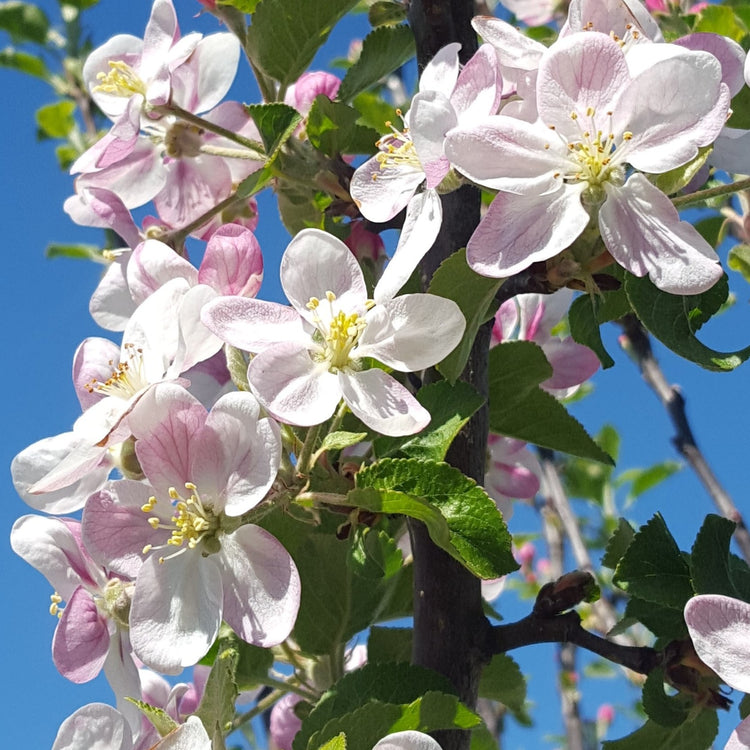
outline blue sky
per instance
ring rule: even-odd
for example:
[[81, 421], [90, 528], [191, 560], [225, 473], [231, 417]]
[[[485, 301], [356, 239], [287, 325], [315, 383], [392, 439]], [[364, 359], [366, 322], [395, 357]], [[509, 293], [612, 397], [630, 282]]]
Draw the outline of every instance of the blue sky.
[[[33, 116], [35, 109], [54, 100], [45, 83], [0, 69], [6, 104], [1, 124], [0, 146], [4, 177], [3, 199], [0, 206], [4, 238], [5, 271], [0, 278], [6, 330], [0, 374], [5, 398], [0, 462], [8, 468], [13, 455], [37, 439], [68, 430], [80, 411], [70, 382], [72, 353], [85, 336], [105, 335], [88, 316], [88, 300], [101, 270], [91, 263], [43, 258], [48, 242], [98, 242], [98, 232], [73, 225], [62, 210], [63, 201], [72, 191], [72, 179], [57, 168], [51, 143], [36, 142]], [[55, 621], [47, 612], [51, 590], [44, 578], [12, 553], [7, 539], [14, 520], [30, 511], [15, 494], [7, 468], [3, 475], [1, 559], [6, 598], [1, 625], [5, 657], [4, 743], [7, 747], [50, 748], [60, 721], [86, 702], [112, 700], [104, 679], [76, 687], [58, 675], [50, 659], [50, 647]], [[750, 516], [749, 484], [747, 480], [749, 379], [745, 368], [726, 374], [709, 373], [656, 346], [668, 379], [681, 385], [698, 442], [741, 511]], [[617, 365], [594, 378], [595, 393], [572, 409], [591, 433], [607, 422], [617, 426], [623, 437], [620, 470], [677, 457], [670, 443], [673, 432], [665, 414], [632, 365], [616, 346], [617, 329], [609, 328], [604, 334]], [[632, 513], [641, 523], [660, 510], [682, 547], [688, 549], [706, 513], [714, 511], [709, 499], [687, 468], [659, 488], [641, 498]], [[550, 675], [551, 647], [539, 647], [514, 655], [529, 673], [531, 697], [536, 703], [537, 731], [511, 731], [503, 746], [509, 750], [539, 747], [539, 737], [561, 732], [557, 699]], [[703, 339], [716, 349], [733, 349], [750, 344], [750, 288], [737, 274], [729, 273], [737, 304], [704, 328]], [[89, 16], [95, 45], [115, 33], [128, 32], [141, 36], [151, 4], [145, 0], [103, 0]], [[265, 254], [267, 280], [261, 295], [277, 295], [277, 261], [289, 237], [278, 225], [272, 202], [263, 201], [258, 236]], [[606, 681], [593, 685], [597, 700], [584, 696], [583, 710], [591, 717], [602, 700], [629, 706], [633, 695]], [[345, 52], [348, 37], [367, 31], [364, 17], [348, 24], [318, 60], [319, 65]], [[199, 5], [194, 0], [175, 0], [183, 31], [191, 30]], [[512, 532], [534, 530], [534, 517], [520, 508], [510, 523]], [[198, 25], [206, 34], [218, 29], [214, 19], [203, 17]], [[618, 717], [610, 739], [628, 731], [626, 720]], [[46, 0], [38, 3], [57, 20], [57, 3]], [[722, 740], [736, 721], [735, 712], [723, 721]], [[233, 97], [251, 101], [254, 94], [236, 90]], [[508, 605], [510, 618], [523, 612]]]

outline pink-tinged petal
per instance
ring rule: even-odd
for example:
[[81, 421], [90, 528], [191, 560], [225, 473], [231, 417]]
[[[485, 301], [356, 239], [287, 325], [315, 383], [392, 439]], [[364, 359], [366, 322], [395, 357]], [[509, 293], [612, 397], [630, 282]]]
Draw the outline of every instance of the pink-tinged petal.
[[372, 750], [440, 750], [440, 745], [432, 738], [428, 735], [414, 730], [408, 730], [390, 734], [385, 737], [376, 743]]
[[724, 750], [750, 750], [750, 717], [748, 717], [739, 724], [732, 733], [727, 743], [724, 748]]
[[370, 428], [384, 435], [397, 436], [414, 434], [422, 430], [430, 421], [430, 415], [404, 386], [382, 370], [376, 368], [364, 371], [348, 373], [340, 372], [338, 377], [344, 399], [354, 414]]
[[255, 297], [259, 291], [263, 277], [263, 259], [260, 246], [252, 231], [238, 224], [227, 224], [215, 231], [208, 242], [198, 275], [198, 282], [210, 286], [221, 295]]
[[397, 297], [373, 308], [366, 316], [367, 326], [362, 335], [356, 351], [357, 356], [371, 357], [397, 370], [407, 372], [418, 371], [436, 364], [446, 357], [459, 344], [465, 329], [465, 319], [457, 305], [451, 300], [431, 294], [411, 294]]
[[[67, 434], [59, 443], [34, 444], [34, 452], [43, 462], [31, 468], [24, 476], [19, 475], [20, 484], [27, 484], [17, 489], [26, 502], [35, 509], [57, 514], [71, 512], [82, 508], [88, 494], [100, 487], [111, 471], [112, 463], [107, 448], [93, 444], [75, 431]], [[29, 485], [28, 481], [35, 477], [36, 481]], [[26, 454], [30, 459], [33, 454]], [[46, 473], [40, 473], [46, 468]]]
[[139, 72], [144, 78], [149, 80], [155, 77], [161, 77], [168, 51], [179, 37], [179, 32], [176, 14], [171, 0], [155, 0], [144, 32], [143, 47], [139, 68]]
[[367, 161], [356, 170], [351, 180], [350, 189], [351, 196], [363, 215], [371, 221], [378, 223], [386, 222], [398, 214], [408, 203], [419, 186], [424, 182], [425, 175], [421, 165], [396, 164], [390, 163], [381, 164], [376, 156]]
[[197, 284], [198, 272], [188, 261], [181, 257], [171, 248], [158, 240], [148, 239], [137, 246], [133, 253], [127, 269], [128, 285], [133, 299], [138, 306], [153, 293], [168, 281], [174, 278], [185, 278], [191, 286]]
[[236, 35], [229, 33], [217, 33], [205, 37], [198, 43], [188, 61], [173, 71], [172, 78], [173, 95], [175, 102], [192, 113], [206, 112], [219, 104], [229, 90], [235, 77], [240, 55], [240, 45]]
[[193, 438], [196, 432], [203, 427], [207, 414], [206, 409], [182, 387], [168, 383], [162, 383], [152, 388], [141, 400], [129, 417], [129, 425], [136, 439], [136, 453], [144, 473], [159, 494], [168, 492], [169, 487], [181, 488], [185, 482], [192, 481], [191, 470], [195, 445]]
[[43, 575], [54, 589], [64, 599], [69, 599], [77, 587], [82, 584], [93, 587], [104, 583], [104, 572], [95, 565], [82, 545], [80, 537], [80, 524], [76, 521], [30, 515], [26, 515], [18, 519], [13, 526], [10, 537], [12, 550]]
[[256, 352], [285, 340], [295, 340], [301, 343], [310, 340], [303, 329], [303, 320], [297, 311], [290, 307], [267, 301], [236, 297], [220, 297], [208, 303], [201, 312], [201, 319], [208, 329], [212, 331], [220, 338], [231, 345], [248, 352]]
[[161, 218], [170, 226], [181, 227], [195, 220], [230, 194], [232, 187], [231, 173], [225, 161], [219, 157], [202, 155], [194, 158], [171, 161], [165, 164], [166, 178], [163, 189], [154, 197], [154, 203]]
[[440, 230], [442, 222], [442, 203], [436, 190], [427, 190], [413, 196], [409, 202], [406, 215], [397, 246], [374, 290], [374, 299], [379, 305], [393, 298], [410, 277], [419, 263], [432, 246]]
[[211, 332], [201, 320], [202, 309], [209, 302], [217, 298], [217, 292], [212, 288], [202, 283], [190, 289], [184, 296], [178, 312], [179, 344], [173, 363], [167, 371], [167, 377], [176, 377], [193, 367], [197, 364], [210, 358], [222, 348], [222, 340]]
[[112, 707], [99, 703], [91, 703], [79, 709], [62, 723], [58, 731], [52, 750], [80, 750], [84, 747], [88, 750], [133, 750], [132, 732], [124, 716]]
[[608, 34], [612, 33], [619, 39], [630, 39], [634, 29], [642, 36], [653, 41], [664, 41], [658, 25], [639, 0], [572, 0], [569, 7], [567, 20], [560, 32], [561, 37], [588, 29]]
[[148, 138], [139, 137], [130, 155], [116, 164], [96, 172], [83, 174], [76, 180], [76, 192], [92, 188], [103, 188], [114, 192], [128, 209], [143, 205], [155, 197], [164, 187], [166, 180], [166, 174], [158, 151]]
[[65, 200], [64, 209], [74, 222], [80, 225], [109, 228], [116, 232], [132, 249], [141, 241], [140, 233], [129, 211], [118, 196], [113, 192], [104, 188], [91, 188], [82, 190], [77, 194]]
[[450, 163], [442, 151], [446, 133], [458, 124], [456, 113], [447, 97], [435, 91], [426, 91], [415, 95], [409, 114], [410, 132], [416, 152], [425, 174], [427, 189], [435, 188], [447, 174], [450, 168]]
[[689, 295], [704, 292], [716, 283], [723, 273], [718, 257], [712, 248], [690, 223], [680, 220], [678, 212], [669, 199], [641, 174], [634, 174], [622, 188], [607, 186], [608, 197], [599, 212], [599, 224], [602, 237], [608, 250], [618, 263], [635, 275], [641, 277], [648, 274], [652, 282], [660, 289], [675, 294]]
[[614, 106], [613, 132], [631, 131], [632, 137], [627, 146], [626, 159], [637, 169], [654, 173], [664, 172], [686, 163], [697, 155], [698, 148], [712, 143], [720, 133], [726, 121], [729, 103], [729, 91], [721, 81], [721, 66], [716, 58], [707, 53], [686, 51], [657, 62], [635, 77], [631, 85], [624, 90]]
[[[335, 295], [337, 308], [350, 312], [359, 311], [363, 314], [367, 295], [367, 291], [362, 271], [353, 255], [341, 240], [319, 229], [304, 229], [295, 236], [288, 246], [282, 258], [280, 270], [281, 283], [287, 298], [300, 315], [312, 323], [316, 315], [306, 306], [312, 297], [324, 300], [328, 291]], [[316, 313], [325, 319], [329, 306], [323, 301]]]
[[565, 389], [580, 385], [590, 378], [598, 370], [600, 363], [595, 353], [587, 347], [579, 344], [569, 338], [561, 340], [551, 340], [546, 343], [543, 348], [544, 353], [553, 369], [553, 376], [541, 384], [544, 389], [551, 391]]
[[520, 317], [518, 339], [531, 340], [542, 346], [550, 337], [550, 330], [562, 320], [567, 313], [573, 298], [573, 290], [563, 288], [550, 295], [532, 294], [525, 294], [517, 295], [514, 299], [517, 304]]
[[519, 193], [538, 194], [557, 190], [562, 181], [559, 175], [561, 165], [566, 157], [566, 150], [559, 138], [550, 133], [549, 129], [537, 123], [530, 123], [500, 114], [487, 118], [475, 126], [459, 126], [446, 135], [445, 152], [451, 163], [461, 172], [477, 183], [493, 189]]
[[572, 244], [585, 228], [589, 220], [588, 214], [581, 204], [580, 196], [584, 185], [566, 186], [552, 194], [539, 196], [527, 196], [504, 193], [498, 194], [467, 244], [467, 259], [470, 265], [477, 273], [492, 277], [508, 277], [526, 268], [534, 262], [553, 257]]
[[419, 79], [419, 92], [433, 91], [441, 93], [447, 98], [453, 90], [459, 74], [459, 64], [458, 53], [461, 47], [460, 43], [450, 43], [441, 48], [427, 64]]
[[477, 16], [472, 19], [472, 26], [486, 43], [491, 44], [495, 49], [502, 67], [518, 68], [523, 70], [532, 71], [537, 69], [542, 56], [547, 49], [543, 44], [528, 37], [510, 24], [492, 16]]
[[92, 52], [87, 58], [83, 66], [82, 75], [92, 98], [99, 107], [110, 119], [115, 120], [125, 109], [129, 103], [129, 99], [116, 94], [105, 92], [97, 88], [101, 82], [98, 77], [99, 73], [106, 75], [111, 71], [109, 61], [123, 61], [133, 69], [139, 66], [143, 45], [142, 40], [134, 36], [126, 34], [121, 34], [113, 37]]
[[101, 670], [107, 655], [110, 638], [107, 621], [100, 613], [90, 593], [80, 585], [68, 600], [54, 634], [52, 648], [52, 657], [56, 667], [63, 676], [75, 683], [85, 683], [95, 678]]
[[502, 90], [502, 78], [496, 52], [490, 44], [483, 44], [466, 64], [459, 75], [457, 83], [449, 98], [460, 123], [469, 125], [484, 117], [496, 114], [501, 102]]
[[717, 168], [733, 174], [750, 174], [750, 130], [743, 130], [725, 127], [713, 145], [713, 150], [708, 157], [708, 163]]
[[750, 656], [747, 645], [750, 632], [750, 604], [740, 600], [720, 595], [700, 595], [689, 600], [685, 606], [684, 615], [689, 632], [697, 653], [701, 660], [718, 674], [727, 685], [743, 692], [750, 692]]
[[[87, 549], [94, 558], [113, 572], [135, 579], [143, 562], [143, 550], [146, 545], [159, 545], [165, 543], [170, 531], [152, 528], [148, 522], [149, 517], [156, 516], [155, 512], [145, 513], [142, 509], [153, 493], [153, 489], [146, 484], [129, 480], [110, 482], [107, 488], [91, 495], [86, 504], [83, 515], [82, 530]], [[164, 503], [163, 514], [167, 519], [172, 508]]]
[[513, 298], [501, 304], [496, 314], [492, 332], [492, 338], [491, 345], [494, 346], [513, 337], [517, 329], [519, 318], [518, 308]]
[[288, 88], [283, 101], [304, 115], [308, 114], [316, 97], [322, 94], [332, 100], [336, 97], [342, 80], [334, 75], [325, 71], [312, 71], [302, 75], [297, 81]]
[[302, 700], [301, 696], [292, 693], [288, 693], [273, 705], [270, 716], [269, 732], [275, 746], [280, 750], [292, 750], [292, 743], [294, 738], [300, 730], [302, 721], [294, 711], [294, 706]]
[[294, 626], [300, 602], [300, 581], [298, 571], [291, 557], [278, 540], [265, 530], [255, 525], [245, 525], [223, 538], [220, 558], [223, 566], [222, 579], [224, 590], [224, 619], [239, 636], [249, 643], [266, 648], [277, 645], [286, 639]]
[[554, 125], [561, 134], [572, 140], [580, 140], [581, 125], [570, 117], [574, 111], [582, 122], [591, 123], [590, 109], [594, 110], [593, 120], [604, 129], [610, 127], [607, 113], [620, 90], [631, 81], [623, 50], [609, 35], [593, 32], [583, 32], [558, 40], [541, 61], [537, 82], [537, 104], [541, 121], [546, 125]]
[[212, 742], [201, 721], [197, 716], [189, 716], [185, 723], [179, 726], [173, 731], [166, 736], [154, 746], [154, 750], [211, 750], [212, 746]]
[[144, 743], [146, 748], [150, 748], [152, 744], [147, 744], [149, 735], [154, 738], [149, 741], [153, 744], [156, 740], [156, 732], [142, 727], [143, 716], [137, 706], [132, 703], [128, 698], [143, 699], [138, 669], [135, 665], [127, 629], [116, 627], [110, 635], [109, 649], [103, 667], [103, 671], [112, 690], [116, 697], [116, 707], [127, 719], [131, 727], [137, 730], [140, 728], [139, 743]]
[[220, 569], [211, 557], [203, 558], [199, 552], [185, 549], [175, 556], [160, 563], [158, 553], [153, 553], [144, 563], [139, 574], [130, 614], [130, 637], [135, 654], [149, 667], [165, 674], [177, 674], [184, 667], [193, 665], [203, 657], [215, 640], [222, 617], [222, 585]]
[[74, 355], [72, 370], [73, 385], [80, 404], [84, 411], [103, 399], [102, 394], [92, 390], [92, 383], [96, 382], [103, 383], [109, 379], [120, 360], [120, 347], [110, 340], [99, 337], [91, 337], [84, 340], [79, 346]]
[[729, 87], [730, 96], [734, 97], [740, 91], [744, 84], [743, 70], [746, 58], [746, 54], [742, 47], [734, 40], [720, 34], [697, 32], [676, 40], [672, 43], [688, 49], [707, 52], [715, 56], [719, 61], [722, 71], [722, 81]]
[[302, 426], [309, 426], [322, 423], [332, 416], [341, 399], [341, 391], [336, 376], [328, 371], [324, 364], [316, 364], [305, 346], [292, 342], [284, 342], [261, 351], [249, 364], [248, 377], [252, 391], [271, 415], [282, 422]]
[[126, 275], [130, 252], [122, 251], [109, 265], [92, 296], [89, 303], [89, 311], [96, 323], [107, 330], [116, 331], [123, 331], [136, 307], [129, 290]]

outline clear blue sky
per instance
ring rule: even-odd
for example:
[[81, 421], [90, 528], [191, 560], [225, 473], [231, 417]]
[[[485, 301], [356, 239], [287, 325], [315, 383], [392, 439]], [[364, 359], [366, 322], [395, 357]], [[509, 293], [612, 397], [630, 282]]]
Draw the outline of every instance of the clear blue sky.
[[[80, 412], [70, 381], [71, 357], [83, 337], [103, 334], [88, 316], [88, 301], [101, 269], [90, 263], [44, 259], [44, 247], [50, 242], [98, 242], [98, 232], [75, 226], [62, 211], [63, 200], [72, 192], [72, 179], [56, 167], [52, 144], [35, 141], [33, 112], [54, 99], [44, 83], [0, 69], [6, 104], [0, 124], [4, 186], [0, 212], [5, 230], [4, 245], [5, 271], [0, 278], [7, 331], [0, 375], [6, 395], [0, 461], [8, 468], [13, 455], [37, 439], [68, 430]], [[13, 554], [7, 540], [13, 521], [30, 511], [16, 495], [6, 468], [3, 477], [2, 525], [4, 542], [0, 546], [6, 597], [1, 627], [7, 690], [3, 702], [3, 746], [44, 750], [50, 747], [61, 720], [90, 701], [112, 702], [105, 680], [74, 686], [57, 673], [49, 656], [55, 621], [47, 612], [51, 590], [42, 576]], [[750, 516], [747, 481], [749, 378], [746, 368], [720, 376], [684, 362], [656, 347], [669, 380], [681, 384], [699, 443], [742, 512]], [[576, 415], [592, 433], [606, 423], [613, 423], [623, 435], [621, 470], [676, 457], [670, 442], [672, 431], [665, 414], [628, 359], [617, 349], [615, 328], [604, 333], [617, 367], [594, 377], [595, 394], [573, 408]], [[656, 491], [644, 496], [632, 513], [641, 523], [660, 510], [682, 547], [688, 549], [706, 513], [714, 511], [709, 499], [687, 468]], [[561, 732], [557, 697], [550, 670], [551, 646], [514, 654], [530, 675], [530, 694], [536, 705], [537, 731], [511, 731], [503, 746], [509, 750], [538, 748], [540, 737]], [[705, 328], [703, 339], [717, 349], [739, 348], [750, 343], [750, 287], [733, 272], [729, 281], [738, 299], [734, 307]], [[145, 0], [103, 0], [89, 15], [95, 45], [116, 33], [129, 32], [141, 37], [151, 4]], [[267, 202], [257, 231], [265, 254], [267, 282], [262, 293], [266, 297], [278, 294], [276, 262], [289, 237], [278, 225], [272, 204]], [[591, 718], [601, 700], [628, 706], [633, 697], [610, 681], [592, 685], [596, 700], [584, 695], [583, 709]], [[318, 58], [319, 65], [345, 52], [348, 38], [366, 31], [366, 20], [348, 23], [333, 46]], [[183, 31], [191, 30], [199, 5], [193, 0], [175, 0]], [[510, 524], [513, 532], [534, 530], [533, 516], [519, 509]], [[206, 16], [196, 23], [205, 34], [217, 30], [216, 21]], [[625, 734], [632, 725], [619, 717], [609, 737]], [[735, 712], [723, 721], [720, 739], [724, 742], [737, 717]], [[38, 4], [57, 20], [57, 3], [44, 0]], [[523, 612], [500, 599], [510, 619]], [[250, 101], [253, 94], [235, 90], [233, 97]]]

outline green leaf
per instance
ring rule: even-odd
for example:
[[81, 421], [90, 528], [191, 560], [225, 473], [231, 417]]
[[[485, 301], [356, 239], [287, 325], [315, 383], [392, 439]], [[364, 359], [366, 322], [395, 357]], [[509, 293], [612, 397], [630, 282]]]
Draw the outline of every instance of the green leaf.
[[[411, 459], [384, 459], [360, 470], [356, 476], [357, 489], [349, 493], [352, 503], [358, 506], [359, 495], [368, 495], [368, 503], [379, 496], [383, 505], [388, 506], [391, 500], [401, 504], [410, 516], [414, 511], [423, 517], [433, 541], [455, 557], [477, 576], [486, 579], [497, 578], [519, 568], [511, 552], [511, 537], [496, 505], [476, 483], [449, 464]], [[434, 517], [436, 512], [446, 525], [449, 533], [449, 540], [445, 539], [445, 530], [439, 518]], [[372, 488], [380, 492], [364, 491], [360, 488]], [[376, 512], [405, 512], [400, 510], [384, 510]]]
[[0, 67], [10, 68], [45, 80], [49, 80], [49, 73], [45, 64], [41, 58], [34, 55], [8, 47], [0, 51]]
[[407, 20], [407, 10], [405, 4], [401, 2], [394, 2], [390, 0], [376, 0], [370, 7], [368, 11], [368, 19], [372, 27], [387, 26], [403, 23]]
[[728, 37], [738, 42], [742, 41], [748, 29], [741, 24], [731, 8], [711, 5], [702, 10], [696, 23], [693, 29], [694, 32], [700, 32], [713, 33]]
[[721, 594], [731, 597], [737, 597], [737, 592], [732, 581], [730, 567], [730, 544], [737, 524], [717, 515], [711, 514], [706, 517], [697, 535], [691, 551], [690, 569], [693, 587], [696, 594]]
[[744, 244], [738, 244], [730, 249], [727, 260], [729, 268], [740, 273], [746, 281], [750, 282], [750, 245]]
[[660, 190], [667, 195], [672, 195], [678, 192], [691, 181], [704, 165], [710, 154], [713, 149], [712, 145], [700, 148], [696, 157], [686, 164], [671, 170], [667, 172], [655, 175], [648, 175], [649, 180]]
[[206, 683], [204, 693], [196, 713], [203, 723], [210, 737], [222, 737], [231, 725], [234, 715], [234, 704], [239, 692], [235, 678], [236, 671], [239, 660], [238, 638], [229, 628], [223, 627], [219, 637], [219, 647], [217, 655]]
[[347, 746], [346, 735], [342, 732], [330, 740], [320, 747], [320, 750], [346, 750]]
[[366, 438], [368, 433], [364, 432], [358, 432], [336, 431], [326, 435], [320, 447], [320, 450], [330, 451], [333, 450], [340, 450], [357, 444], [361, 442]]
[[387, 579], [399, 572], [403, 564], [403, 554], [394, 540], [385, 531], [365, 527], [356, 534], [352, 552], [352, 564], [357, 575], [366, 580], [374, 580]]
[[686, 296], [673, 295], [660, 291], [647, 277], [639, 278], [626, 273], [625, 289], [633, 309], [646, 328], [667, 347], [682, 357], [707, 369], [720, 372], [733, 370], [750, 357], [750, 346], [734, 352], [717, 352], [702, 344], [695, 336], [697, 330], [718, 311], [728, 297], [728, 285], [726, 276], [719, 280], [712, 288], [700, 295]]
[[616, 568], [613, 581], [621, 588], [633, 596], [655, 603], [681, 609], [694, 593], [691, 582], [689, 568], [661, 515], [657, 513], [649, 521], [637, 531], [631, 543]]
[[524, 341], [515, 341], [500, 344], [491, 349], [489, 355], [489, 409], [490, 429], [496, 433], [530, 442], [540, 446], [612, 465], [612, 459], [596, 444], [577, 420], [572, 417], [558, 400], [537, 386], [551, 376], [552, 370], [541, 349], [535, 343]]
[[128, 697], [126, 699], [135, 705], [154, 727], [158, 733], [160, 737], [164, 737], [179, 727], [175, 720], [163, 709], [149, 704], [145, 702]]
[[750, 694], [746, 694], [739, 703], [738, 708], [739, 713], [742, 720], [744, 720], [750, 713]]
[[656, 668], [648, 675], [644, 684], [642, 696], [643, 709], [648, 717], [663, 727], [677, 727], [685, 722], [693, 705], [693, 701], [687, 696], [680, 694], [669, 696], [664, 691], [664, 672], [662, 668]]
[[750, 568], [745, 560], [733, 554], [730, 554], [729, 562], [730, 574], [731, 580], [739, 598], [750, 603]]
[[270, 161], [284, 144], [294, 132], [297, 126], [302, 120], [302, 116], [292, 107], [282, 103], [262, 104], [247, 105], [244, 107], [257, 126], [267, 155]]
[[414, 34], [406, 24], [395, 26], [383, 26], [377, 28], [365, 37], [359, 59], [347, 71], [338, 93], [338, 98], [344, 102], [350, 102], [360, 93], [374, 85], [409, 60], [415, 53]]
[[260, 0], [218, 0], [218, 4], [220, 5], [232, 7], [245, 14], [251, 14], [255, 11]]
[[45, 250], [45, 254], [47, 258], [52, 258], [65, 257], [74, 259], [91, 260], [101, 260], [101, 255], [100, 248], [94, 245], [86, 244], [65, 244], [51, 243]]
[[629, 482], [631, 485], [626, 502], [631, 502], [647, 491], [654, 488], [677, 472], [681, 470], [683, 466], [679, 461], [665, 461], [644, 469], [635, 468], [622, 472], [617, 478], [618, 487]]
[[518, 665], [510, 656], [503, 654], [496, 654], [482, 672], [479, 688], [479, 697], [484, 698], [502, 703], [518, 718], [524, 723], [528, 718], [526, 711], [526, 695], [527, 687], [525, 678]]
[[20, 2], [13, 0], [0, 3], [0, 29], [9, 33], [14, 43], [30, 42], [41, 44], [46, 42], [50, 24], [48, 18], [41, 8], [30, 3]]
[[413, 633], [412, 628], [381, 627], [375, 626], [370, 629], [367, 645], [368, 663], [393, 662], [409, 663], [411, 657]]
[[439, 381], [421, 388], [416, 395], [417, 400], [431, 414], [431, 420], [427, 427], [416, 435], [396, 438], [386, 437], [377, 437], [374, 442], [375, 453], [380, 458], [398, 455], [406, 457], [438, 461], [444, 460], [447, 451], [454, 438], [470, 418], [483, 404], [485, 400], [472, 386], [460, 380], [452, 385], [446, 381]]
[[378, 132], [382, 132], [386, 122], [393, 122], [397, 120], [398, 116], [393, 106], [371, 91], [367, 91], [358, 95], [354, 100], [353, 105], [360, 114], [360, 122]]
[[655, 722], [650, 720], [642, 727], [626, 737], [619, 740], [604, 742], [602, 750], [645, 750], [645, 748], [663, 750], [708, 750], [717, 734], [719, 726], [716, 710], [703, 710], [691, 716], [689, 720], [676, 727], [663, 727]]
[[307, 118], [306, 132], [311, 143], [325, 154], [332, 157], [344, 153], [371, 153], [375, 148], [374, 144], [379, 138], [378, 132], [370, 128], [358, 125], [359, 113], [353, 108], [344, 103], [331, 101], [327, 96], [320, 94], [314, 101]]
[[280, 82], [284, 89], [297, 80], [310, 64], [319, 48], [325, 43], [334, 25], [356, 4], [357, 0], [269, 0], [262, 0], [255, 10], [247, 35], [247, 47], [254, 63], [261, 71]]
[[451, 299], [457, 303], [466, 320], [466, 328], [460, 344], [437, 366], [441, 373], [449, 382], [456, 382], [465, 366], [479, 327], [490, 318], [489, 311], [495, 295], [503, 281], [480, 276], [468, 266], [465, 249], [461, 249], [444, 260], [434, 274], [427, 292]]
[[424, 668], [402, 663], [368, 663], [353, 672], [344, 675], [321, 699], [305, 720], [293, 743], [293, 750], [301, 750], [308, 747], [309, 739], [333, 719], [350, 713], [369, 701], [379, 701], [397, 706], [411, 703], [430, 690], [451, 694], [454, 690], [449, 680], [443, 676]]
[[571, 335], [575, 341], [592, 349], [597, 355], [604, 369], [614, 366], [614, 362], [604, 347], [601, 337], [600, 328], [601, 324], [618, 319], [631, 311], [630, 304], [622, 288], [617, 290], [603, 293], [603, 297], [591, 295], [582, 295], [574, 300], [569, 310], [568, 317]]
[[63, 138], [67, 136], [75, 126], [75, 121], [73, 115], [76, 106], [73, 101], [64, 100], [59, 102], [42, 107], [36, 112], [35, 116], [37, 124], [45, 136], [53, 138]]
[[239, 691], [251, 690], [263, 683], [273, 665], [274, 657], [272, 650], [255, 646], [238, 639], [236, 645], [239, 657], [236, 667], [235, 680]]
[[635, 536], [635, 532], [629, 523], [623, 518], [619, 518], [617, 527], [608, 542], [602, 560], [602, 565], [613, 570], [615, 569]]
[[624, 614], [624, 620], [632, 619], [641, 623], [657, 637], [672, 640], [687, 637], [687, 627], [685, 623], [682, 608], [663, 606], [631, 596], [627, 602]]

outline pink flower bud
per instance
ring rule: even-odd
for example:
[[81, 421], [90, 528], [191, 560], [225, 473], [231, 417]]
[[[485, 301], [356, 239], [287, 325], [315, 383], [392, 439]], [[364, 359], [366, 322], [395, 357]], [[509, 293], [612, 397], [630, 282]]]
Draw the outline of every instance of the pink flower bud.
[[352, 221], [350, 224], [350, 234], [344, 241], [357, 259], [361, 262], [366, 259], [370, 260], [378, 267], [384, 263], [386, 256], [385, 246], [379, 234], [371, 232], [364, 227], [364, 223], [360, 221]]
[[270, 717], [270, 734], [273, 741], [280, 750], [291, 750], [293, 740], [301, 726], [301, 720], [294, 711], [294, 706], [303, 699], [298, 694], [287, 693], [273, 706]]
[[284, 99], [285, 103], [295, 108], [299, 112], [304, 115], [308, 114], [313, 102], [318, 95], [322, 94], [333, 100], [336, 97], [341, 81], [338, 77], [325, 71], [314, 71], [303, 74], [287, 91]]
[[614, 707], [610, 704], [605, 703], [599, 706], [596, 717], [597, 723], [600, 723], [608, 725], [613, 722], [615, 715]]
[[516, 554], [516, 558], [521, 565], [530, 566], [534, 559], [536, 550], [532, 542], [525, 542], [517, 552]]

